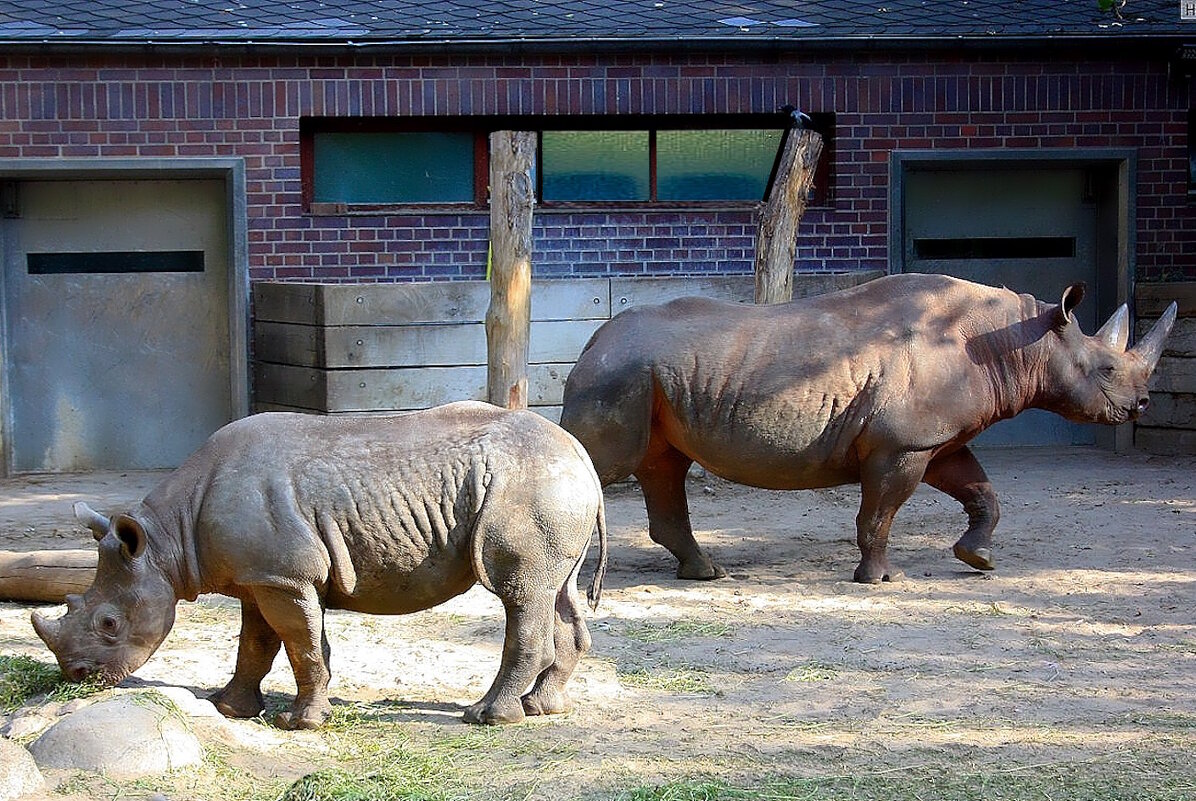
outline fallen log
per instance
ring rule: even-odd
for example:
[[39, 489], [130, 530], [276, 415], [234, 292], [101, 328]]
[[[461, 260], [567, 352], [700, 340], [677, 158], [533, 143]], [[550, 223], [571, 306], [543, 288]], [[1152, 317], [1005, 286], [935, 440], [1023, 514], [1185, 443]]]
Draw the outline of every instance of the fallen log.
[[0, 551], [0, 601], [21, 601], [61, 603], [67, 594], [82, 593], [93, 583], [98, 559], [96, 550], [43, 550], [26, 552]]

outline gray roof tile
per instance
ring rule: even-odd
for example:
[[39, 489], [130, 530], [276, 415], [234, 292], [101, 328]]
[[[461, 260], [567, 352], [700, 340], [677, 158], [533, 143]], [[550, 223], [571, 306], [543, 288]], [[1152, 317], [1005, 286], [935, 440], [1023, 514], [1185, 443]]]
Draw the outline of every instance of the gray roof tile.
[[1196, 23], [1179, 20], [1179, 0], [1128, 0], [1120, 17], [1098, 10], [1098, 0], [746, 0], [737, 3], [714, 0], [634, 0], [625, 3], [594, 0], [369, 0], [86, 0], [0, 0], [0, 43], [127, 44], [154, 42], [166, 44], [265, 43], [380, 44], [553, 42], [563, 40], [592, 40], [629, 43], [689, 42], [717, 44], [881, 41], [913, 38], [939, 40], [1076, 37], [1171, 38], [1196, 32]]

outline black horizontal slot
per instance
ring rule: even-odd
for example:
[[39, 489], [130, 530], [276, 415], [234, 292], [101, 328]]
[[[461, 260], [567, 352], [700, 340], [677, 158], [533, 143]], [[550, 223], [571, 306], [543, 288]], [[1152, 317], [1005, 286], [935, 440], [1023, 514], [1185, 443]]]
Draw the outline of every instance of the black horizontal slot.
[[204, 272], [204, 252], [200, 250], [179, 250], [175, 251], [115, 251], [93, 252], [27, 253], [27, 270], [30, 275], [74, 274], [118, 274], [159, 272], [182, 273]]
[[913, 241], [917, 258], [927, 260], [967, 259], [1024, 259], [1071, 258], [1075, 256], [1075, 237], [983, 237], [979, 238], [918, 238]]

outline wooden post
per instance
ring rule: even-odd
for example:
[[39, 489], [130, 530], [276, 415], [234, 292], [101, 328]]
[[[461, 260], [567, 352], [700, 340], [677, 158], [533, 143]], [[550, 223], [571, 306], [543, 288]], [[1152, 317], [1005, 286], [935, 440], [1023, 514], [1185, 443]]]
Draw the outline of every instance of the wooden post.
[[525, 409], [528, 401], [527, 369], [530, 316], [532, 213], [535, 199], [531, 173], [536, 147], [536, 135], [532, 132], [497, 131], [490, 135], [490, 190], [491, 298], [485, 321], [488, 355], [487, 397], [490, 403], [512, 409]]
[[820, 133], [795, 124], [786, 135], [784, 147], [769, 197], [763, 205], [756, 242], [755, 263], [755, 303], [760, 304], [782, 303], [792, 299], [794, 262], [796, 257], [798, 225], [805, 209], [823, 143]]
[[67, 594], [78, 594], [88, 590], [94, 579], [99, 555], [95, 549], [83, 550], [50, 550], [26, 552], [0, 551], [0, 601], [21, 601], [61, 603]]

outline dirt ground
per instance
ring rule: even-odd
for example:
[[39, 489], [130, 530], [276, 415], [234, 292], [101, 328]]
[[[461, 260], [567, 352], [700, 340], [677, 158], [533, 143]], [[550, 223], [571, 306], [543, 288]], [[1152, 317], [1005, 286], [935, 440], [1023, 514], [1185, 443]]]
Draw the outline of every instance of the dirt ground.
[[[1055, 764], [1171, 764], [1196, 754], [1196, 458], [1129, 456], [1082, 448], [980, 451], [1002, 500], [994, 573], [981, 574], [952, 559], [949, 548], [965, 525], [956, 503], [924, 486], [900, 512], [892, 532], [891, 559], [907, 578], [884, 586], [854, 585], [856, 487], [786, 493], [749, 489], [698, 474], [689, 480], [694, 530], [731, 577], [707, 584], [676, 580], [671, 556], [650, 542], [641, 496], [633, 483], [607, 489], [612, 558], [601, 606], [591, 618], [594, 645], [570, 685], [577, 709], [567, 715], [513, 727], [493, 736], [494, 756], [460, 762], [465, 786], [526, 786], [528, 798], [600, 797], [612, 789], [699, 775], [747, 785], [782, 776], [877, 774], [919, 767], [948, 770], [1012, 770]], [[484, 692], [497, 668], [502, 610], [494, 597], [478, 588], [427, 613], [388, 618], [329, 612], [334, 704], [364, 704], [415, 742], [466, 731], [460, 712]], [[113, 512], [139, 499], [160, 476], [138, 473], [0, 480], [0, 549], [90, 547], [90, 537], [71, 520], [71, 503], [80, 498]], [[156, 655], [126, 683], [175, 684], [205, 694], [223, 685], [232, 671], [238, 623], [235, 602], [206, 596], [194, 604], [181, 603], [176, 628]], [[270, 736], [229, 759], [269, 781], [292, 780], [320, 763], [321, 735], [276, 732], [245, 721]], [[29, 627], [27, 605], [0, 602], [0, 653], [51, 658]], [[294, 693], [289, 668], [281, 657], [265, 683], [273, 698]]]

